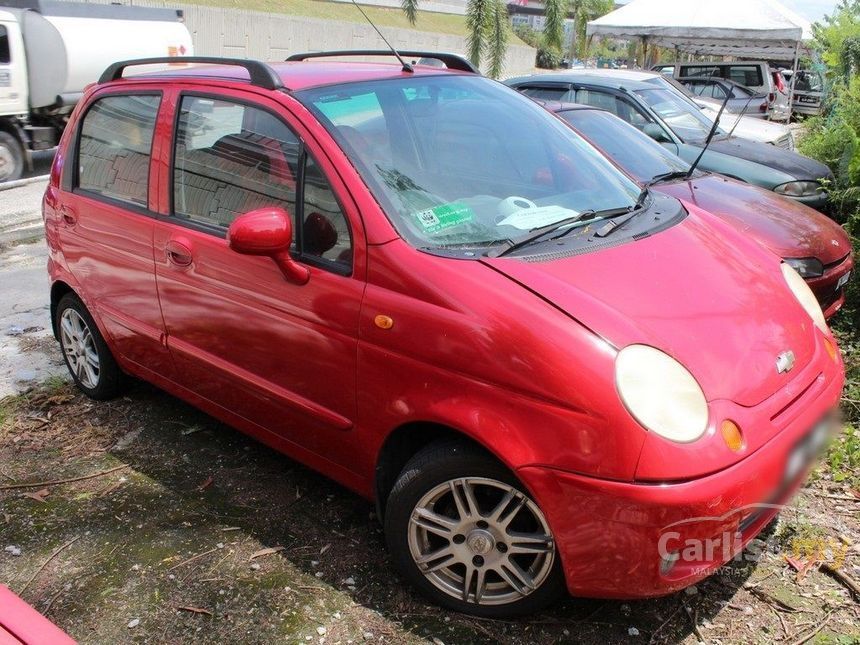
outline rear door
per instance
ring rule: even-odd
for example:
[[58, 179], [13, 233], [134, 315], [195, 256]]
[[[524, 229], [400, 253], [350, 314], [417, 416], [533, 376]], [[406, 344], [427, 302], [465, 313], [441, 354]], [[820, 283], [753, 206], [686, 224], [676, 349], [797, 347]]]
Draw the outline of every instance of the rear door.
[[[321, 453], [333, 442], [340, 442], [355, 420], [357, 331], [360, 303], [364, 288], [363, 234], [357, 212], [327, 158], [279, 104], [252, 92], [187, 90], [176, 97], [175, 133], [171, 152], [172, 165], [164, 176], [167, 211], [157, 226], [154, 246], [159, 295], [180, 384], [206, 400], [293, 444]], [[265, 206], [283, 207], [293, 218], [294, 242], [292, 255], [310, 269], [310, 279], [302, 286], [288, 281], [270, 258], [237, 254], [227, 246], [226, 231], [234, 219], [243, 213]]]
[[123, 92], [108, 90], [96, 95], [84, 109], [76, 131], [61, 182], [60, 239], [63, 255], [70, 271], [80, 285], [80, 294], [112, 341], [112, 348], [121, 358], [164, 377], [172, 374], [172, 363], [167, 351], [155, 280], [152, 243], [155, 215], [151, 207], [150, 173], [154, 137], [162, 96], [159, 91]]

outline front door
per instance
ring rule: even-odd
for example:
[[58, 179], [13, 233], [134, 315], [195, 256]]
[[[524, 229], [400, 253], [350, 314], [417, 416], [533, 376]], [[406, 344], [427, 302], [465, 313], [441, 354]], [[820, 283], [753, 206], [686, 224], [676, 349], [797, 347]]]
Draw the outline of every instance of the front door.
[[[170, 349], [175, 359], [180, 384], [215, 404], [292, 443], [323, 453], [326, 442], [341, 441], [355, 419], [357, 331], [360, 303], [365, 284], [353, 261], [360, 248], [356, 213], [347, 211], [327, 177], [333, 174], [325, 159], [309, 147], [277, 113], [280, 106], [258, 97], [185, 93], [178, 98], [172, 167], [169, 174], [170, 214], [157, 224], [154, 243], [157, 280]], [[271, 258], [239, 255], [229, 248], [225, 236], [230, 223], [240, 214], [265, 206], [283, 207], [292, 217], [294, 234], [293, 257], [309, 266], [310, 279], [302, 286], [288, 281]]]

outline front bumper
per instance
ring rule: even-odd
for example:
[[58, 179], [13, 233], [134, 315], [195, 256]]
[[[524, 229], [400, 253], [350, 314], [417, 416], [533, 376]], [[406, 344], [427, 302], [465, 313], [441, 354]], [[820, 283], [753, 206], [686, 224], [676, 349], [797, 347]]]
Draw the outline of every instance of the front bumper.
[[[540, 466], [526, 466], [516, 471], [544, 511], [555, 536], [569, 592], [576, 596], [611, 598], [643, 598], [668, 594], [698, 582], [736, 556], [778, 513], [780, 504], [785, 503], [802, 483], [811, 463], [807, 459], [798, 467], [795, 453], [818, 425], [836, 410], [844, 381], [841, 360], [826, 366], [796, 400], [776, 413], [757, 411], [762, 425], [773, 424], [781, 430], [746, 458], [723, 470], [693, 480], [678, 482], [635, 483], [603, 480]], [[661, 568], [661, 559], [667, 551], [682, 554], [670, 569]], [[753, 416], [757, 409], [746, 409]]]
[[845, 301], [845, 291], [846, 283], [844, 277], [852, 271], [854, 266], [852, 254], [850, 252], [846, 257], [839, 261], [825, 267], [825, 273], [818, 277], [808, 279], [807, 283], [812, 290], [821, 306], [827, 320], [840, 310]]

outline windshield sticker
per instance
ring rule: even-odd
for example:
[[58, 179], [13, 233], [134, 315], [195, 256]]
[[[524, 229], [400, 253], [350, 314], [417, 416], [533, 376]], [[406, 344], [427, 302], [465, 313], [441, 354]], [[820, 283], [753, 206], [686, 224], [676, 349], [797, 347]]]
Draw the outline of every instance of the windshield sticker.
[[530, 230], [551, 224], [578, 215], [577, 211], [557, 206], [544, 206], [540, 207], [525, 208], [512, 213], [497, 223], [501, 225], [509, 225], [522, 230]]
[[473, 221], [474, 216], [474, 212], [471, 207], [464, 203], [460, 202], [452, 202], [421, 211], [414, 214], [418, 222], [426, 233], [435, 234], [453, 227]]

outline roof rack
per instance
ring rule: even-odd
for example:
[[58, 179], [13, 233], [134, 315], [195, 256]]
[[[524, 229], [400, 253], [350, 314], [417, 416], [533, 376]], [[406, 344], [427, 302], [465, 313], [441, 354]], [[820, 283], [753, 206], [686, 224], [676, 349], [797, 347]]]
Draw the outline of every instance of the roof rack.
[[[399, 54], [406, 57], [429, 58], [441, 61], [450, 69], [480, 74], [480, 70], [465, 57], [457, 54], [440, 52], [408, 50], [397, 50]], [[394, 56], [393, 51], [386, 49], [378, 50], [339, 50], [320, 52], [297, 53], [289, 56], [285, 61], [302, 61], [308, 59], [347, 56]]]
[[197, 56], [173, 56], [136, 59], [116, 62], [107, 67], [99, 79], [99, 84], [115, 81], [123, 77], [123, 72], [127, 67], [157, 64], [195, 63], [206, 64], [236, 66], [241, 67], [247, 70], [252, 85], [270, 90], [277, 90], [285, 88], [279, 74], [267, 64], [256, 60]]

